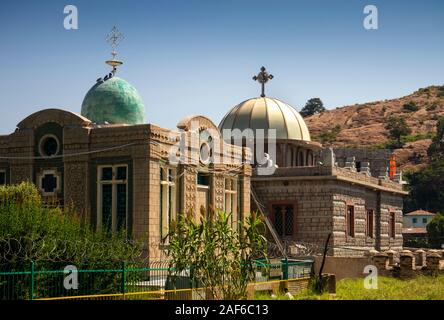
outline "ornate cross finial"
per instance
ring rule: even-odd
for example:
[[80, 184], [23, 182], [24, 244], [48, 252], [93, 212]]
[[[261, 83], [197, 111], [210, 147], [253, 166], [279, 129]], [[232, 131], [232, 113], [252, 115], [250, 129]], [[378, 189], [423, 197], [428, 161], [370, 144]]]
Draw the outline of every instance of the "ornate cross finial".
[[117, 55], [116, 49], [121, 42], [124, 38], [124, 35], [120, 32], [116, 26], [114, 26], [110, 32], [106, 37], [106, 39], [107, 43], [111, 46], [113, 50], [111, 54], [112, 54], [112, 59], [105, 62], [109, 65], [113, 67], [113, 73], [117, 72], [116, 71], [116, 67], [122, 64], [123, 64], [123, 62], [115, 59]]
[[266, 83], [275, 77], [267, 72], [265, 67], [263, 65], [261, 68], [261, 72], [257, 73], [259, 74], [253, 77], [254, 82], [255, 81], [259, 81], [257, 82], [261, 83], [262, 88], [261, 97], [265, 97], [265, 83]]

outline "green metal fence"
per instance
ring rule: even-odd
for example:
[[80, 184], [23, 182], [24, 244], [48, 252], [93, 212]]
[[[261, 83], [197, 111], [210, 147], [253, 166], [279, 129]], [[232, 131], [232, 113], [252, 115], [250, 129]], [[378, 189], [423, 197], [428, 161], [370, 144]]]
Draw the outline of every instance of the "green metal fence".
[[[128, 293], [156, 291], [168, 289], [168, 277], [169, 273], [168, 263], [164, 261], [157, 261], [148, 263], [121, 263], [101, 267], [97, 265], [93, 267], [83, 266], [77, 269], [73, 269], [62, 265], [58, 268], [49, 270], [32, 262], [23, 270], [9, 270], [5, 271], [6, 267], [2, 267], [0, 273], [0, 300], [29, 300], [46, 298], [97, 295], [124, 294]], [[270, 262], [256, 260], [256, 282], [260, 282], [275, 279], [291, 279], [305, 277], [310, 275], [313, 262], [311, 260], [293, 261], [285, 260]], [[180, 278], [183, 283], [174, 283], [175, 288], [190, 288], [190, 282], [186, 280], [188, 275], [184, 273]], [[72, 278], [77, 278], [77, 289], [74, 282]], [[77, 277], [72, 277], [72, 273], [77, 273]]]

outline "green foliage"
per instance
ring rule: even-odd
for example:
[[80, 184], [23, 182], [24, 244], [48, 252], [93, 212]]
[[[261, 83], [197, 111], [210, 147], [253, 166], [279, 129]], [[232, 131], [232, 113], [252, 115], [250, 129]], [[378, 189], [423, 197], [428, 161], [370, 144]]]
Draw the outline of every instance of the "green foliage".
[[111, 262], [131, 261], [140, 255], [141, 250], [139, 245], [128, 241], [125, 234], [111, 234], [99, 231], [95, 231], [88, 225], [83, 225], [78, 215], [71, 209], [49, 208], [43, 205], [36, 187], [28, 182], [17, 185], [0, 187], [0, 239], [4, 240], [0, 245], [0, 251], [6, 253], [0, 256], [0, 263], [8, 262], [8, 268], [15, 270], [27, 269], [32, 260], [41, 268], [54, 268], [63, 262], [65, 266], [67, 262], [77, 265]]
[[319, 277], [319, 275], [314, 275], [310, 280], [310, 290], [314, 293], [318, 294], [322, 294], [326, 292], [327, 291], [328, 281], [329, 278], [325, 276]]
[[[134, 242], [128, 241], [125, 233], [115, 234], [92, 230], [89, 225], [84, 225], [77, 214], [71, 209], [50, 208], [44, 205], [35, 186], [28, 183], [17, 185], [0, 187], [0, 253], [0, 271], [17, 272], [29, 271], [32, 262], [36, 271], [49, 270], [62, 270], [68, 265], [73, 265], [80, 269], [112, 269], [121, 268], [124, 261], [134, 262], [141, 254], [141, 246]], [[112, 272], [90, 273], [79, 273], [79, 294], [115, 293], [116, 288], [120, 288], [122, 280], [121, 274]], [[65, 275], [59, 272], [39, 274], [37, 283], [32, 294], [39, 296], [71, 294], [64, 291], [62, 286]], [[10, 278], [5, 282], [0, 281], [0, 299], [30, 299], [29, 276], [18, 278]], [[137, 275], [131, 273], [127, 279], [134, 282]]]
[[439, 86], [441, 87], [438, 87], [437, 97], [444, 97], [444, 86]]
[[444, 117], [442, 116], [438, 118], [437, 123], [437, 132], [432, 141], [432, 143], [429, 147], [428, 151], [428, 155], [431, 159], [432, 161], [442, 159], [444, 159]]
[[435, 136], [435, 134], [430, 132], [428, 133], [422, 133], [411, 135], [406, 135], [401, 137], [401, 143], [405, 144], [408, 143], [422, 140], [429, 139], [433, 139]]
[[264, 225], [260, 218], [254, 212], [243, 221], [239, 221], [237, 228], [233, 228], [231, 222], [231, 215], [221, 212], [216, 213], [210, 209], [208, 213], [202, 212], [202, 219], [198, 222], [194, 221], [192, 214], [182, 216], [176, 221], [172, 221], [169, 243], [170, 269], [175, 271], [169, 277], [176, 278], [188, 272], [193, 286], [198, 287], [207, 287], [214, 299], [241, 299], [246, 297], [247, 284], [253, 280], [255, 275], [255, 258], [266, 257], [266, 240], [263, 235]]
[[432, 246], [438, 249], [441, 249], [441, 244], [444, 244], [444, 215], [442, 214], [437, 214], [427, 225], [428, 238]]
[[424, 169], [420, 171], [416, 172], [407, 173], [406, 176], [410, 189], [409, 197], [405, 201], [405, 207], [406, 211], [411, 211], [423, 208], [424, 209], [434, 212], [444, 212], [444, 159], [442, 160], [438, 160], [433, 162]]
[[403, 244], [404, 242], [404, 247], [415, 248], [429, 248], [431, 247], [430, 243], [428, 239], [424, 237], [414, 237], [408, 238], [404, 237]]
[[323, 144], [332, 143], [333, 143], [336, 139], [341, 130], [341, 126], [340, 125], [336, 125], [333, 129], [326, 132], [322, 133], [317, 137], [314, 138]]
[[420, 109], [419, 106], [417, 106], [414, 102], [410, 102], [403, 105], [403, 110], [409, 112], [415, 112], [419, 110]]
[[393, 116], [389, 118], [385, 127], [389, 134], [389, 137], [396, 141], [397, 143], [396, 147], [401, 148], [403, 145], [401, 138], [404, 136], [409, 135], [411, 134], [411, 130], [408, 126], [406, 122], [405, 118]]
[[304, 117], [308, 117], [313, 115], [316, 114], [324, 112], [326, 110], [321, 99], [319, 98], [311, 98], [313, 99], [309, 99], [304, 107], [301, 111], [300, 114]]

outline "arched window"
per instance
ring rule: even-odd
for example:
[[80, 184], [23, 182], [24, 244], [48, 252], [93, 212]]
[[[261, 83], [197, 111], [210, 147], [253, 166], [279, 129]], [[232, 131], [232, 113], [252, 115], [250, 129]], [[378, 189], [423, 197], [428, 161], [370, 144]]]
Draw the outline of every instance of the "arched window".
[[298, 158], [298, 166], [304, 166], [305, 164], [304, 154], [303, 151], [299, 151]]
[[287, 167], [291, 167], [292, 166], [292, 162], [293, 148], [289, 146], [288, 148], [287, 146], [286, 155], [286, 162], [285, 166]]
[[307, 166], [312, 166], [314, 165], [313, 160], [313, 154], [311, 150], [310, 149], [307, 153]]

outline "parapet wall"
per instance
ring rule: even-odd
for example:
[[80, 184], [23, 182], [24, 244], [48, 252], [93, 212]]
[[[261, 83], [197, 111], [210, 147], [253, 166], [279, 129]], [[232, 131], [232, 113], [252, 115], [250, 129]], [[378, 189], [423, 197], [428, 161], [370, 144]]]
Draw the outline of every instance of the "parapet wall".
[[404, 279], [412, 278], [421, 275], [433, 275], [444, 274], [444, 250], [430, 250], [426, 251], [421, 249], [413, 252], [409, 250], [404, 250], [400, 252], [391, 251], [370, 253], [372, 262], [378, 269], [378, 274], [382, 276], [389, 276]]
[[[444, 273], [444, 250], [417, 250], [413, 252], [406, 250], [397, 252], [390, 250], [383, 252], [372, 250], [363, 257], [345, 257], [327, 256], [325, 262], [323, 272], [335, 275], [337, 280], [349, 278], [361, 278], [365, 277], [369, 274], [364, 272], [365, 267], [372, 265], [377, 267], [378, 271], [378, 275], [399, 278], [409, 278], [421, 275], [435, 275], [440, 273]], [[322, 263], [322, 256], [317, 256], [314, 260], [314, 270], [317, 275]]]

